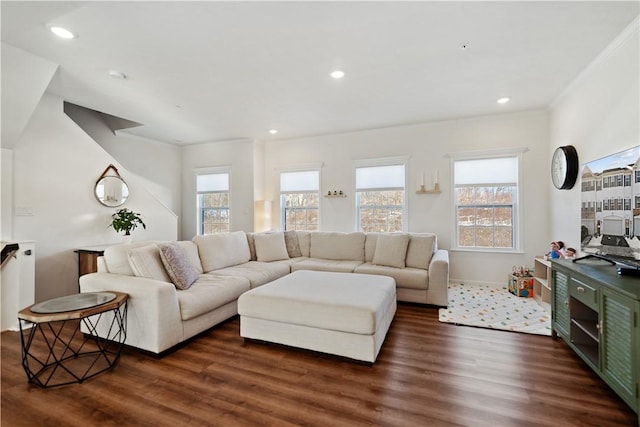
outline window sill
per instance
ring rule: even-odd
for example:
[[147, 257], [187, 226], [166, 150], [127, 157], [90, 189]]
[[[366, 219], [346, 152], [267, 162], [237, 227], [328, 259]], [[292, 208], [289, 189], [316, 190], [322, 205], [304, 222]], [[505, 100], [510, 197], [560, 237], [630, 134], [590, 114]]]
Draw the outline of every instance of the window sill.
[[453, 248], [448, 250], [451, 252], [467, 252], [480, 253], [503, 254], [507, 255], [520, 254], [524, 254], [524, 251], [519, 249], [503, 249], [481, 248]]

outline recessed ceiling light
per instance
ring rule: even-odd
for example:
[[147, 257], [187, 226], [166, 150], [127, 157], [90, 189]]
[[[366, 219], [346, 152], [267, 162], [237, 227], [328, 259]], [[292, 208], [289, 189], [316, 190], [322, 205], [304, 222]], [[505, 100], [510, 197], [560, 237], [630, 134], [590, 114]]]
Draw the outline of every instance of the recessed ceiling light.
[[470, 45], [466, 43], [462, 44], [461, 43], [460, 48], [461, 50], [465, 50], [469, 49]]
[[269, 133], [273, 135], [277, 134], [278, 132], [279, 131], [275, 129], [271, 129], [270, 131], [269, 129]]
[[50, 25], [49, 27], [50, 31], [56, 35], [57, 36], [64, 39], [71, 39], [76, 38], [76, 35], [70, 31], [62, 27], [54, 25]]
[[109, 72], [109, 76], [115, 79], [124, 80], [127, 78], [126, 74], [123, 73], [123, 72], [116, 70], [110, 70]]
[[497, 100], [496, 102], [500, 104], [504, 104], [508, 103], [511, 99], [510, 97], [502, 97], [498, 99]]
[[330, 76], [335, 79], [339, 79], [343, 78], [345, 74], [344, 71], [340, 70], [336, 70], [332, 72], [331, 71]]

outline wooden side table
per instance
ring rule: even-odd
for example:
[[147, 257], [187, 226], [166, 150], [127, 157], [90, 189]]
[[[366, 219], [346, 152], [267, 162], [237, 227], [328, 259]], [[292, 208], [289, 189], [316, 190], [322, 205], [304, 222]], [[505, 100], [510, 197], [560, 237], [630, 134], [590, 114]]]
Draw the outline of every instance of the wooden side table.
[[79, 277], [86, 274], [97, 272], [97, 258], [104, 255], [105, 249], [112, 245], [104, 244], [106, 245], [88, 246], [76, 249], [74, 252], [78, 254], [78, 275]]
[[123, 292], [102, 292], [77, 294], [50, 300], [27, 307], [19, 312], [22, 353], [22, 364], [29, 382], [44, 388], [82, 382], [103, 372], [113, 369], [120, 356], [126, 337], [127, 303], [128, 295]]

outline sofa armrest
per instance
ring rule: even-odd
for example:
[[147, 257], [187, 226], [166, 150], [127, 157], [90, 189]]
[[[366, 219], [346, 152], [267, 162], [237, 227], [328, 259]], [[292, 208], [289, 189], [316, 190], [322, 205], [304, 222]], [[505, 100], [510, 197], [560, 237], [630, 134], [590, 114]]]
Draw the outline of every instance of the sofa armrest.
[[177, 344], [183, 340], [183, 326], [175, 286], [170, 283], [145, 278], [107, 273], [92, 273], [79, 277], [81, 292], [119, 291], [128, 294], [127, 333], [125, 344], [155, 353], [159, 353]]
[[441, 306], [448, 306], [448, 294], [447, 294], [449, 278], [449, 255], [447, 250], [439, 249], [434, 252], [428, 268], [429, 283], [428, 291], [430, 303]]

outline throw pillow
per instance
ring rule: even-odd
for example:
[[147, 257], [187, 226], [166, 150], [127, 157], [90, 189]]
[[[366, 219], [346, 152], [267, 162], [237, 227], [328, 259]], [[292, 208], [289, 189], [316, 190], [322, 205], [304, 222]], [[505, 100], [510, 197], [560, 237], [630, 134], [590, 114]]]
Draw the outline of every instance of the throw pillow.
[[284, 234], [285, 243], [288, 255], [291, 258], [301, 257], [302, 255], [298, 240], [297, 232], [294, 230], [289, 231], [285, 231]]
[[217, 233], [206, 235], [195, 235], [192, 240], [198, 247], [198, 251], [204, 273], [244, 263], [250, 261], [251, 256], [247, 237], [244, 231], [235, 231], [237, 232]]
[[257, 257], [257, 261], [263, 262], [267, 262], [279, 260], [289, 259], [289, 257], [286, 246], [283, 232], [272, 232], [274, 233], [258, 234], [254, 234], [254, 239]]
[[199, 274], [203, 273], [202, 267], [198, 251], [198, 247], [194, 242], [190, 241], [177, 241], [175, 242], [171, 242], [177, 244], [182, 247], [185, 251], [187, 258], [192, 266], [197, 270]]
[[255, 261], [257, 260], [255, 246], [254, 237], [253, 237], [255, 233], [246, 233], [250, 252], [250, 261]]
[[176, 243], [162, 243], [158, 245], [161, 260], [172, 282], [177, 288], [182, 290], [187, 289], [198, 279], [199, 273], [189, 260], [187, 253], [184, 248]]
[[148, 245], [130, 249], [127, 251], [127, 255], [130, 266], [135, 276], [153, 279], [171, 283], [171, 280], [167, 273], [161, 260], [158, 248], [155, 244], [150, 244]]
[[408, 267], [424, 269], [428, 269], [431, 259], [436, 247], [436, 235], [431, 233], [423, 233], [421, 234], [413, 234], [411, 235], [407, 251], [406, 262], [406, 266]]
[[382, 265], [400, 268], [405, 268], [405, 261], [409, 240], [409, 234], [379, 234], [377, 237], [376, 247], [372, 263], [378, 265]]

